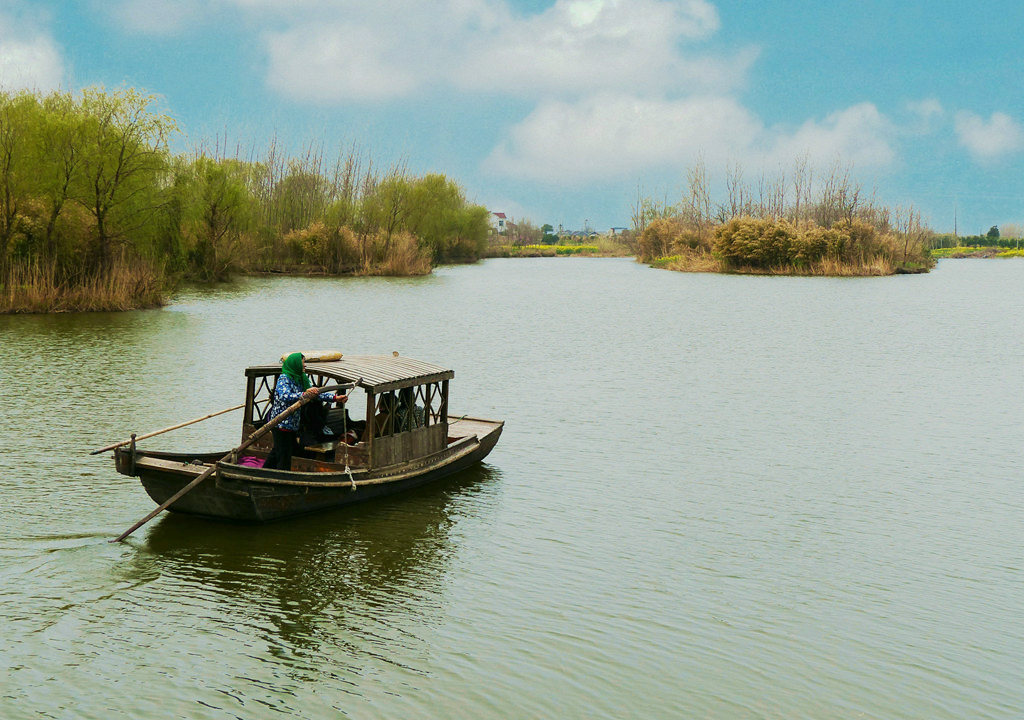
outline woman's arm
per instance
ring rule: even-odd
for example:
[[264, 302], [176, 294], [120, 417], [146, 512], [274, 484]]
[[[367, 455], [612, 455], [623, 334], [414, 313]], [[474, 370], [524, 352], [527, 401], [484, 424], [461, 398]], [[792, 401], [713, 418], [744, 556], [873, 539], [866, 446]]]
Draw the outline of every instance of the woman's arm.
[[303, 392], [288, 376], [281, 374], [278, 379], [275, 388], [275, 396], [280, 400], [290, 405], [299, 400], [303, 396]]
[[[319, 395], [320, 399], [326, 402], [339, 402], [344, 403], [348, 399], [347, 395], [331, 392], [321, 392]], [[317, 388], [312, 388], [309, 390], [317, 390]]]

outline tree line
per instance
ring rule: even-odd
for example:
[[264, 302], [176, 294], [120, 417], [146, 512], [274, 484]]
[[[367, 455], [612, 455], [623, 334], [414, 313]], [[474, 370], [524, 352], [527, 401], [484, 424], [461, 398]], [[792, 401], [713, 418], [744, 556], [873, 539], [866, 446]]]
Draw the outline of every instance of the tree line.
[[353, 148], [329, 160], [320, 146], [311, 145], [298, 157], [287, 156], [274, 141], [260, 157], [203, 146], [186, 153], [171, 153], [170, 143], [180, 132], [173, 118], [156, 110], [154, 98], [133, 89], [110, 91], [95, 87], [78, 93], [0, 92], [0, 310], [119, 309], [160, 303], [166, 289], [179, 279], [220, 280], [234, 273], [280, 270], [372, 274], [413, 274], [429, 272], [434, 263], [477, 259], [485, 251], [489, 230], [489, 210], [468, 202], [460, 185], [441, 174], [414, 175], [400, 164], [382, 170]]

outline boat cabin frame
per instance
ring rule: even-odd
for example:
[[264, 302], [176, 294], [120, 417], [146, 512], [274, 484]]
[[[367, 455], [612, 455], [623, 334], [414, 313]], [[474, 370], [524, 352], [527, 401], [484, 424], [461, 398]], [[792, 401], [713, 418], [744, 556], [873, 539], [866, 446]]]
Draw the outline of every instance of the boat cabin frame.
[[[444, 450], [449, 442], [448, 431], [449, 383], [454, 376], [454, 370], [394, 355], [389, 356], [343, 356], [338, 361], [306, 361], [305, 371], [314, 386], [353, 383], [367, 394], [363, 417], [356, 421], [356, 408], [346, 408], [348, 416], [364, 429], [358, 443], [349, 444], [342, 438], [306, 448], [312, 458], [293, 458], [293, 470], [327, 470], [334, 466], [372, 470], [406, 464]], [[247, 367], [245, 371], [247, 382], [242, 437], [247, 437], [267, 420], [281, 366], [277, 364]], [[253, 445], [252, 449], [264, 453], [272, 449], [273, 441], [269, 434]]]

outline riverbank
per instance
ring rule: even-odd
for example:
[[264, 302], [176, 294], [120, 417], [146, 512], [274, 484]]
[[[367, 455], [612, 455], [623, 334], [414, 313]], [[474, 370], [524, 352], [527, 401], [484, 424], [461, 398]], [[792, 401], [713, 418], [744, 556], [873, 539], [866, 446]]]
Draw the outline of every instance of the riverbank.
[[452, 258], [442, 263], [432, 263], [429, 253], [418, 249], [413, 239], [405, 238], [377, 262], [362, 263], [354, 262], [335, 266], [307, 263], [239, 263], [243, 267], [230, 275], [213, 279], [182, 274], [170, 277], [158, 266], [139, 261], [117, 263], [108, 271], [70, 283], [61, 281], [55, 271], [36, 264], [11, 266], [9, 283], [0, 283], [0, 314], [34, 314], [99, 311], [125, 311], [161, 307], [180, 284], [198, 283], [214, 287], [232, 278], [259, 277], [312, 277], [335, 278], [376, 277], [414, 277], [432, 274], [439, 266], [473, 264], [485, 258], [582, 257], [628, 257], [632, 255], [626, 247], [605, 242], [592, 245], [554, 245], [492, 246], [479, 258]]
[[1024, 249], [1008, 249], [996, 247], [959, 246], [948, 248], [938, 248], [931, 251], [932, 257], [937, 259], [950, 258], [958, 259], [969, 258], [999, 258], [1024, 257]]
[[719, 257], [707, 252], [691, 252], [656, 259], [648, 264], [652, 268], [665, 269], [679, 272], [752, 275], [806, 276], [829, 277], [875, 277], [902, 274], [916, 274], [929, 272], [933, 264], [919, 264], [909, 263], [894, 265], [881, 259], [866, 263], [846, 263], [827, 259], [801, 266], [791, 265], [782, 265], [775, 267], [762, 267], [744, 266], [730, 267]]
[[607, 243], [600, 244], [554, 245], [531, 245], [517, 246], [509, 245], [491, 246], [484, 253], [484, 258], [518, 258], [551, 257], [627, 257], [633, 255], [625, 246]]
[[167, 293], [172, 289], [159, 266], [139, 261], [119, 261], [104, 272], [86, 274], [72, 281], [63, 280], [54, 267], [35, 264], [15, 264], [8, 269], [6, 282], [0, 282], [0, 314], [32, 314], [101, 311], [123, 311], [159, 307], [164, 304]]

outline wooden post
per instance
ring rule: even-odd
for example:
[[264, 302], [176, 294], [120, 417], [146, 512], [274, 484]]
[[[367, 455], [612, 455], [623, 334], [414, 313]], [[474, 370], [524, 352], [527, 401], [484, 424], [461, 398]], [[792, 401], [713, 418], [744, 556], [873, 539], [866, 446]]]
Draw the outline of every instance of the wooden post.
[[368, 467], [373, 468], [373, 439], [376, 433], [375, 420], [376, 401], [373, 393], [367, 392], [366, 426]]
[[247, 376], [246, 393], [244, 407], [245, 408], [242, 423], [242, 437], [244, 440], [245, 434], [245, 429], [249, 422], [252, 420], [255, 394], [255, 376]]
[[427, 383], [425, 389], [425, 400], [424, 423], [425, 427], [431, 425], [431, 404], [433, 383]]
[[442, 381], [441, 396], [441, 404], [439, 413], [441, 421], [447, 424], [448, 420], [449, 396], [449, 381], [447, 380]]

